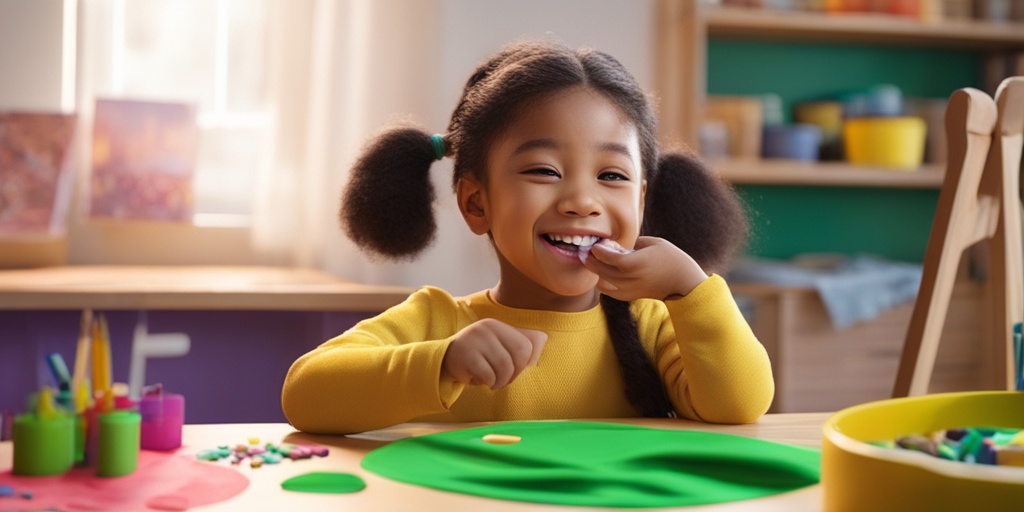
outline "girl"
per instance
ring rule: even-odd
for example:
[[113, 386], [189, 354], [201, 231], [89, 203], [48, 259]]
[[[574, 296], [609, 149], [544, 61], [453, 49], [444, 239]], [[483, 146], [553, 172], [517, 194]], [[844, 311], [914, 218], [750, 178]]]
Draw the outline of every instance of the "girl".
[[287, 374], [282, 395], [283, 412], [294, 427], [308, 432], [341, 434], [359, 432], [411, 421], [487, 421], [531, 419], [681, 416], [706, 422], [739, 423], [756, 421], [769, 407], [774, 391], [769, 359], [739, 311], [723, 278], [703, 269], [721, 269], [747, 235], [743, 212], [732, 190], [688, 154], [658, 154], [655, 116], [646, 96], [626, 69], [610, 55], [588, 49], [574, 50], [553, 44], [521, 43], [504, 49], [476, 70], [467, 83], [444, 137], [408, 127], [395, 127], [374, 138], [356, 164], [342, 201], [341, 221], [348, 236], [371, 253], [395, 259], [414, 256], [431, 242], [435, 230], [428, 170], [433, 159], [454, 158], [453, 184], [461, 213], [472, 232], [489, 237], [499, 262], [500, 280], [493, 288], [460, 298], [429, 285], [413, 293], [405, 302], [362, 322], [299, 358]]

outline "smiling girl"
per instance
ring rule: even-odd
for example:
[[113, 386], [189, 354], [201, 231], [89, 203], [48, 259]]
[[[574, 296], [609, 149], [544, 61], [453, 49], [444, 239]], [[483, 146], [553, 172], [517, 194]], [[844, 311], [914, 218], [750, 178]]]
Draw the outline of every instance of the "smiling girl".
[[432, 161], [448, 156], [454, 159], [453, 184], [462, 216], [473, 234], [489, 236], [499, 263], [500, 279], [492, 288], [459, 298], [431, 285], [420, 289], [401, 304], [360, 323], [296, 360], [286, 378], [281, 399], [285, 414], [294, 427], [309, 432], [342, 434], [370, 430], [410, 421], [497, 421], [502, 420], [678, 416], [708, 422], [739, 423], [756, 421], [769, 407], [774, 391], [769, 358], [740, 313], [724, 280], [716, 273], [741, 246], [747, 231], [742, 209], [733, 191], [690, 154], [658, 152], [655, 116], [647, 97], [619, 61], [600, 51], [529, 42], [511, 45], [480, 66], [468, 81], [444, 137], [408, 127], [393, 127], [374, 138], [354, 167], [342, 201], [341, 220], [347, 235], [368, 252], [396, 260], [414, 256], [431, 243], [435, 231], [429, 170]]

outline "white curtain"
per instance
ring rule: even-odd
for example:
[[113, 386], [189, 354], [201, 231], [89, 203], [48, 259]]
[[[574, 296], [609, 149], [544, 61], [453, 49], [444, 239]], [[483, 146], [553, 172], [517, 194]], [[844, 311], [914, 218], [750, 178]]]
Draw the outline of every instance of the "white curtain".
[[451, 169], [449, 160], [436, 163], [431, 170], [438, 200], [435, 210], [440, 230], [435, 244], [413, 263], [385, 263], [369, 259], [342, 236], [338, 223], [339, 200], [348, 169], [366, 140], [384, 126], [399, 119], [413, 121], [430, 131], [443, 133], [459, 90], [442, 91], [439, 1], [371, 0], [275, 0], [271, 12], [270, 95], [276, 130], [264, 146], [253, 216], [254, 247], [290, 265], [323, 268], [343, 278], [369, 283], [415, 286], [430, 284], [444, 287], [456, 293], [467, 293], [493, 284], [497, 273], [487, 240], [469, 233], [457, 211], [450, 185]]

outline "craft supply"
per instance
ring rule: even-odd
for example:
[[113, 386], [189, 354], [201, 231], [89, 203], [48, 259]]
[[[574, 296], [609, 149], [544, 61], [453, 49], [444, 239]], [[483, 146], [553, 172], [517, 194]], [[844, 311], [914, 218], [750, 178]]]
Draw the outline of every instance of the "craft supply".
[[110, 477], [127, 475], [135, 471], [138, 462], [140, 443], [140, 416], [137, 412], [124, 410], [116, 410], [98, 415], [99, 437], [97, 459], [96, 463], [98, 476]]
[[[536, 503], [601, 507], [673, 507], [724, 502], [773, 495], [818, 483], [820, 453], [816, 450], [739, 436], [695, 431], [648, 428], [621, 424], [572, 421], [516, 421], [400, 439], [369, 452], [361, 461], [363, 469], [401, 482], [458, 493]], [[479, 441], [487, 434], [516, 435], [529, 442], [495, 447]]]
[[92, 383], [99, 410], [104, 413], [114, 410], [113, 403], [114, 399], [112, 385], [111, 356], [109, 334], [105, 316], [101, 314], [93, 324], [92, 335]]
[[329, 453], [329, 448], [318, 445], [298, 445], [286, 443], [278, 445], [267, 443], [262, 446], [258, 446], [258, 438], [251, 438], [250, 441], [256, 440], [256, 443], [242, 444], [236, 445], [233, 449], [224, 444], [214, 449], [201, 450], [196, 455], [197, 459], [209, 461], [229, 460], [234, 466], [247, 458], [259, 458], [261, 462], [250, 466], [256, 468], [263, 464], [279, 464], [284, 457], [293, 460], [308, 459], [314, 457], [326, 457]]
[[47, 387], [37, 394], [37, 403], [35, 411], [19, 415], [14, 419], [13, 432], [13, 474], [20, 475], [45, 476], [62, 474], [71, 468], [73, 464], [75, 447], [74, 442], [74, 422], [73, 418], [55, 407], [52, 402], [52, 394]]
[[[9, 498], [0, 498], [0, 511], [26, 510], [41, 511], [88, 511], [121, 512], [205, 510], [205, 505], [222, 502], [237, 496], [251, 486], [249, 478], [235, 469], [206, 463], [171, 452], [144, 451], [139, 453], [138, 469], [129, 476], [117, 478], [98, 478], [92, 468], [73, 468], [61, 476], [43, 477], [13, 475], [10, 471], [0, 471], [0, 488], [9, 487], [13, 493]], [[239, 509], [226, 503], [222, 508], [233, 510]], [[30, 497], [32, 502], [20, 499]]]
[[172, 450], [181, 446], [185, 401], [182, 395], [163, 392], [162, 386], [158, 386], [139, 400], [139, 412], [141, 416], [141, 448], [148, 450]]
[[1024, 430], [1013, 428], [981, 427], [964, 427], [940, 430], [928, 433], [913, 433], [899, 437], [892, 441], [875, 441], [871, 443], [877, 446], [909, 450], [939, 458], [973, 464], [1024, 466]]
[[71, 377], [64, 360], [59, 353], [52, 353], [47, 355], [46, 360], [49, 368], [55, 380], [59, 390], [63, 393], [70, 393]]
[[286, 490], [301, 492], [318, 493], [332, 493], [336, 494], [356, 492], [366, 488], [366, 483], [362, 478], [355, 474], [336, 472], [311, 472], [290, 478], [281, 483], [281, 487]]
[[88, 365], [92, 316], [92, 311], [86, 308], [82, 313], [77, 347], [71, 384], [71, 390], [75, 400], [76, 412], [81, 413], [86, 404], [82, 402], [82, 390], [85, 389], [85, 396], [89, 395], [88, 388], [86, 388], [86, 366]]
[[627, 249], [611, 239], [602, 239], [592, 245], [580, 245], [577, 255], [581, 262], [586, 263], [586, 262], [593, 247], [599, 245], [605, 248], [620, 254], [628, 254], [634, 251], [633, 250]]
[[482, 439], [484, 442], [492, 444], [514, 444], [522, 441], [520, 436], [500, 434], [487, 434], [482, 437]]

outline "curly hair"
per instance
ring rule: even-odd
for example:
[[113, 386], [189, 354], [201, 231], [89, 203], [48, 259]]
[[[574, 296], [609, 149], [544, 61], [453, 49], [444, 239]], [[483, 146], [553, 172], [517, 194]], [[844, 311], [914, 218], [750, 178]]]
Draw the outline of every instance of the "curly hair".
[[[626, 68], [611, 55], [589, 48], [572, 49], [555, 43], [526, 41], [507, 46], [476, 69], [467, 82], [451, 117], [445, 137], [446, 155], [454, 158], [453, 188], [467, 172], [482, 183], [487, 183], [486, 165], [489, 148], [531, 103], [570, 88], [585, 87], [601, 94], [619, 108], [637, 129], [644, 177], [648, 182], [641, 234], [665, 238], [692, 256], [706, 270], [722, 270], [742, 248], [748, 232], [744, 208], [732, 188], [709, 170], [697, 156], [688, 152], [659, 153], [656, 116], [649, 98]], [[372, 138], [355, 164], [343, 194], [340, 217], [344, 231], [358, 246], [374, 255], [393, 260], [414, 258], [433, 242], [436, 232], [433, 210], [434, 194], [428, 171], [436, 157], [428, 132], [413, 126], [393, 126]], [[624, 379], [626, 397], [642, 415], [656, 417], [671, 416], [673, 409], [650, 355], [642, 347], [628, 304], [605, 295], [600, 301], [608, 319], [610, 333]]]

